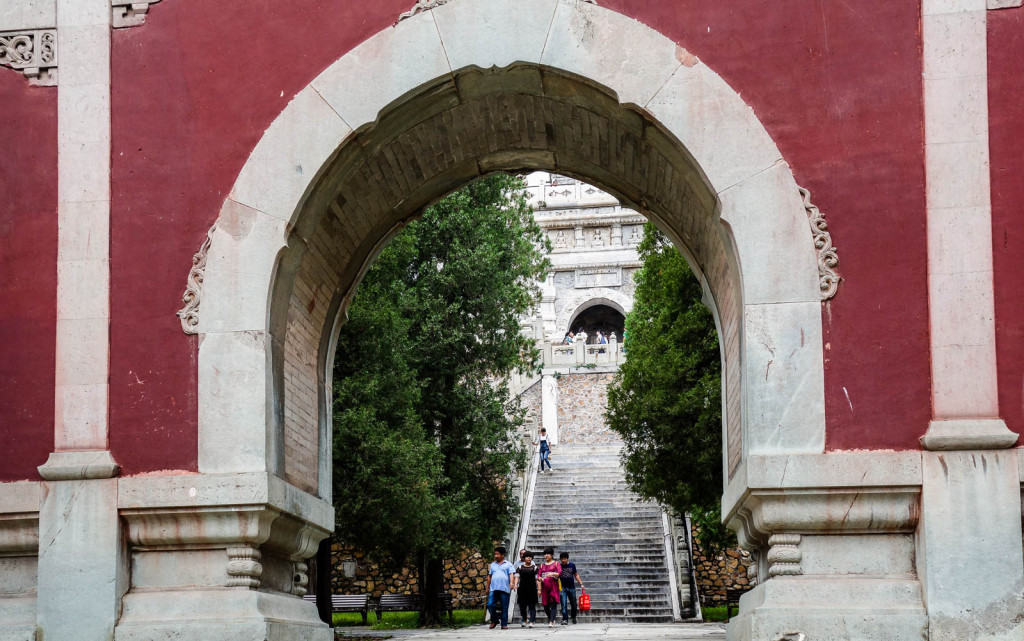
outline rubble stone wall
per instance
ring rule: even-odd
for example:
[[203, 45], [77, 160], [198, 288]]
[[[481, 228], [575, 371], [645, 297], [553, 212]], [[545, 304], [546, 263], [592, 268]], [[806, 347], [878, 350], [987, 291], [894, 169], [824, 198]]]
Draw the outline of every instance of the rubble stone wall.
[[712, 555], [701, 546], [699, 539], [699, 529], [693, 527], [693, 562], [695, 577], [702, 607], [726, 605], [726, 589], [747, 589], [751, 587], [748, 577], [748, 568], [755, 563], [749, 551], [729, 547], [716, 555]]
[[[419, 570], [414, 566], [405, 567], [396, 572], [385, 570], [381, 565], [353, 547], [342, 543], [335, 543], [332, 549], [332, 593], [337, 594], [369, 594], [373, 600], [384, 594], [419, 594]], [[466, 551], [459, 558], [445, 560], [444, 582], [446, 589], [453, 597], [455, 608], [477, 608], [486, 606], [485, 579], [490, 561], [477, 552]], [[350, 577], [345, 575], [345, 563], [355, 561], [355, 574]]]
[[[558, 426], [559, 442], [566, 444], [574, 443], [601, 444], [619, 443], [621, 438], [607, 426], [604, 415], [607, 405], [607, 390], [614, 377], [614, 373], [573, 373], [562, 375], [558, 382]], [[552, 456], [552, 461], [556, 461], [557, 449]]]

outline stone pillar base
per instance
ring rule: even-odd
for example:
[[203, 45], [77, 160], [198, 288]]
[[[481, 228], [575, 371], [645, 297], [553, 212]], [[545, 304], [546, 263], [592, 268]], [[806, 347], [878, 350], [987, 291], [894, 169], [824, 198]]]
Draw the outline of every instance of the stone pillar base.
[[741, 598], [741, 614], [730, 622], [727, 629], [727, 641], [771, 641], [805, 639], [819, 641], [918, 641], [927, 638], [928, 618], [922, 602], [920, 584], [916, 579], [881, 579], [797, 576], [776, 578], [754, 588]]
[[150, 641], [167, 639], [185, 641], [333, 641], [333, 631], [319, 619], [315, 605], [293, 596], [234, 588], [194, 590], [173, 590], [144, 593], [130, 593], [124, 598], [122, 617], [115, 631], [114, 641]]

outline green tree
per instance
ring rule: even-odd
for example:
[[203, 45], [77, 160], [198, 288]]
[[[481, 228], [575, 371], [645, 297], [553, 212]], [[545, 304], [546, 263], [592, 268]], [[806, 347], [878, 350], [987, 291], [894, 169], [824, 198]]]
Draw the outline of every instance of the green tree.
[[669, 506], [680, 512], [690, 512], [702, 533], [702, 544], [718, 549], [730, 540], [730, 533], [721, 525], [719, 500], [722, 488], [721, 403], [721, 363], [716, 329], [710, 312], [701, 302], [702, 288], [679, 251], [649, 222], [638, 250], [644, 266], [635, 274], [636, 287], [633, 310], [626, 319], [626, 360], [609, 389], [607, 423], [624, 438], [623, 462], [628, 483], [639, 495]]
[[489, 552], [493, 542], [502, 538], [519, 511], [506, 480], [525, 463], [524, 453], [513, 437], [525, 414], [502, 381], [513, 371], [537, 368], [539, 354], [531, 339], [520, 334], [519, 318], [539, 301], [538, 282], [549, 269], [547, 239], [534, 221], [519, 179], [499, 173], [474, 182], [429, 207], [388, 245], [364, 279], [340, 334], [335, 365], [335, 496], [338, 536], [395, 564], [411, 560], [420, 566], [421, 591], [428, 599], [420, 622], [437, 623], [432, 597], [442, 590], [443, 560], [470, 546]]

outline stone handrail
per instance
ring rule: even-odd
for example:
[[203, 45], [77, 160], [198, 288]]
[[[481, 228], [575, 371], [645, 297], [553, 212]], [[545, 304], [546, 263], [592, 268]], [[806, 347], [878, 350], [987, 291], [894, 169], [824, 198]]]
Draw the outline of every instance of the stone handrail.
[[616, 366], [625, 361], [626, 355], [622, 344], [613, 335], [607, 344], [587, 344], [582, 341], [576, 341], [570, 344], [557, 343], [541, 345], [544, 367], [571, 366], [599, 366], [603, 365]]

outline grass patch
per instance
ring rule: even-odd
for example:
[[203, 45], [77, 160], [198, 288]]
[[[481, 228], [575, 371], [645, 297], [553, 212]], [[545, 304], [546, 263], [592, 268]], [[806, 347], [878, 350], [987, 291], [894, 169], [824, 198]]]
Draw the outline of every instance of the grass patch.
[[703, 607], [701, 611], [705, 622], [727, 622], [727, 606], [716, 606], [714, 607]]
[[[415, 612], [388, 612], [382, 613], [382, 620], [378, 622], [375, 614], [371, 611], [368, 618], [371, 630], [414, 629], [419, 627], [419, 614]], [[484, 609], [456, 609], [454, 613], [454, 627], [458, 628], [482, 623], [484, 618]], [[358, 613], [333, 613], [333, 620], [336, 627], [362, 626], [362, 616]], [[447, 627], [447, 613], [442, 613], [442, 626]]]

